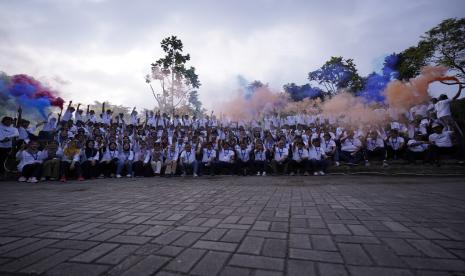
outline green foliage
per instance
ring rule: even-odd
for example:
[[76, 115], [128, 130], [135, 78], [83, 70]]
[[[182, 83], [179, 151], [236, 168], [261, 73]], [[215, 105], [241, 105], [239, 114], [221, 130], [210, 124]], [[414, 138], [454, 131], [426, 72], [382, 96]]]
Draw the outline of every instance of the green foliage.
[[337, 94], [339, 89], [347, 89], [354, 93], [361, 90], [363, 87], [363, 82], [361, 76], [359, 75], [354, 62], [353, 59], [345, 59], [342, 57], [331, 57], [321, 68], [311, 72], [307, 75], [310, 82], [315, 82], [322, 86], [325, 93], [330, 96]]

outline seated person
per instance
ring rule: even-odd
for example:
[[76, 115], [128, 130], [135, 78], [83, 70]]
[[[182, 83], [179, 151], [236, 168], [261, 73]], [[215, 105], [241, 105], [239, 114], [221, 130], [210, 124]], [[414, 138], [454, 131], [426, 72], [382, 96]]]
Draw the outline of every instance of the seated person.
[[413, 139], [410, 139], [407, 143], [407, 149], [406, 153], [408, 162], [411, 163], [415, 163], [416, 160], [423, 160], [424, 164], [427, 160], [429, 156], [428, 155], [429, 142], [424, 140], [422, 133], [423, 132], [416, 132]]

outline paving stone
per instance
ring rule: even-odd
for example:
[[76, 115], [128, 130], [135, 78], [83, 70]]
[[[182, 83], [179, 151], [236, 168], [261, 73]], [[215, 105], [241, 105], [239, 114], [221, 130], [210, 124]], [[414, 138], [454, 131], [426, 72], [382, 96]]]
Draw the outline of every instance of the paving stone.
[[98, 242], [92, 241], [84, 241], [68, 240], [64, 240], [58, 242], [51, 245], [49, 245], [49, 247], [67, 249], [86, 250], [91, 248], [99, 244]]
[[365, 252], [361, 246], [357, 244], [347, 244], [339, 243], [338, 246], [346, 264], [361, 265], [371, 265], [372, 263], [371, 259], [370, 258]]
[[208, 276], [211, 275], [217, 275], [223, 268], [230, 255], [229, 253], [210, 251], [198, 262], [190, 273], [194, 275]]
[[188, 232], [171, 244], [175, 246], [188, 247], [195, 243], [203, 234], [204, 233]]
[[187, 273], [202, 257], [205, 254], [206, 250], [196, 249], [192, 249], [188, 248], [179, 255], [169, 263], [166, 267], [167, 270], [183, 272], [183, 273]]
[[290, 276], [300, 276], [304, 275], [309, 276], [317, 275], [317, 274], [314, 262], [299, 260], [288, 260], [287, 263], [287, 275]]
[[246, 232], [245, 230], [231, 229], [221, 238], [221, 241], [228, 242], [232, 242], [236, 243], [240, 242], [243, 238], [245, 236]]
[[120, 275], [125, 276], [135, 275], [140, 276], [151, 275], [158, 271], [163, 265], [169, 261], [169, 258], [159, 256], [151, 255], [146, 257], [131, 267], [123, 273]]
[[465, 262], [461, 260], [455, 259], [436, 259], [432, 258], [410, 257], [401, 257], [411, 268], [418, 269], [444, 270], [447, 271], [465, 271]]
[[173, 242], [184, 234], [185, 232], [174, 230], [172, 230], [160, 236], [151, 241], [154, 243], [163, 244], [165, 244], [167, 245]]
[[244, 253], [258, 255], [260, 254], [262, 246], [263, 246], [265, 239], [260, 237], [254, 237], [246, 236], [238, 249], [239, 254], [240, 253]]
[[91, 262], [107, 253], [112, 250], [118, 246], [118, 244], [110, 243], [102, 243], [98, 245], [76, 256], [71, 259], [71, 261], [78, 262], [83, 262], [87, 263]]
[[234, 254], [229, 262], [229, 265], [249, 268], [264, 269], [276, 270], [283, 271], [284, 269], [284, 260], [279, 258], [275, 258], [259, 256], [255, 256], [239, 254]]
[[18, 258], [31, 253], [40, 249], [44, 247], [46, 247], [53, 244], [57, 242], [57, 240], [51, 239], [42, 239], [38, 241], [16, 249], [1, 255], [4, 257], [14, 258]]
[[109, 241], [118, 243], [137, 244], [144, 244], [150, 241], [152, 239], [149, 237], [135, 236], [121, 235], [117, 235], [109, 240]]
[[409, 243], [429, 257], [442, 258], [454, 258], [454, 256], [446, 250], [428, 240], [408, 240]]
[[96, 241], [106, 241], [113, 237], [118, 235], [124, 232], [124, 230], [118, 229], [110, 229], [98, 235], [89, 238], [89, 240]]
[[232, 267], [228, 266], [224, 268], [220, 275], [223, 276], [249, 276], [251, 273], [251, 269], [242, 268], [236, 267]]
[[57, 253], [61, 249], [44, 248], [37, 251], [24, 257], [16, 259], [6, 264], [2, 264], [0, 268], [0, 271], [13, 272], [18, 271], [39, 261]]
[[348, 268], [352, 275], [369, 276], [375, 275], [378, 276], [414, 276], [414, 274], [410, 271], [406, 269], [387, 268], [375, 267], [353, 266], [349, 266]]
[[334, 242], [333, 241], [331, 236], [325, 235], [311, 235], [311, 241], [314, 249], [317, 250], [336, 251], [337, 251], [337, 248]]
[[219, 242], [211, 241], [199, 240], [192, 246], [195, 248], [199, 248], [211, 250], [223, 251], [230, 252], [234, 252], [237, 246], [237, 244], [233, 243]]
[[70, 276], [83, 276], [81, 275], [90, 276], [95, 276], [102, 275], [110, 268], [104, 265], [90, 264], [67, 263], [62, 263], [47, 272], [47, 275], [54, 276], [61, 276], [65, 275]]
[[399, 255], [414, 256], [422, 256], [422, 253], [416, 249], [411, 245], [404, 240], [402, 239], [387, 238], [383, 238], [382, 241], [387, 244], [393, 249], [395, 253]]
[[21, 272], [26, 273], [36, 274], [40, 274], [63, 262], [64, 262], [80, 253], [80, 251], [76, 250], [66, 249], [61, 251], [60, 251], [36, 263], [21, 270]]
[[218, 241], [224, 236], [227, 231], [231, 231], [232, 230], [225, 229], [221, 229], [213, 228], [201, 237], [201, 239], [206, 240]]
[[391, 221], [386, 221], [382, 223], [389, 228], [391, 230], [397, 232], [409, 232], [412, 231], [400, 223], [399, 222]]
[[349, 275], [345, 267], [345, 266], [337, 264], [322, 263], [318, 263], [317, 266], [318, 271], [320, 276], [344, 276]]
[[310, 240], [310, 236], [306, 234], [289, 234], [289, 247], [292, 248], [312, 249], [311, 243]]
[[393, 250], [391, 250], [388, 246], [384, 245], [375, 245], [369, 244], [363, 246], [367, 252], [370, 257], [375, 261], [375, 263], [381, 266], [394, 267], [404, 267], [406, 266], [404, 262], [395, 254]]
[[102, 257], [96, 261], [97, 263], [110, 264], [115, 265], [119, 263], [139, 248], [139, 246], [135, 245], [121, 245], [121, 246], [115, 249], [109, 253]]
[[317, 261], [336, 263], [343, 263], [343, 261], [341, 255], [337, 252], [321, 251], [315, 250], [295, 249], [291, 248], [290, 250], [289, 248], [289, 258]]
[[274, 239], [266, 239], [263, 248], [262, 255], [272, 257], [278, 257], [283, 258], [286, 256], [287, 250], [287, 242], [286, 240]]

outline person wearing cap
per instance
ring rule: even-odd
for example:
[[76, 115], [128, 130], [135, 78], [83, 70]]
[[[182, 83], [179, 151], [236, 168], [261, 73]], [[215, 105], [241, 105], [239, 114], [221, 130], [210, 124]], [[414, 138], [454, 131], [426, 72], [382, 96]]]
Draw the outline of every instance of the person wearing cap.
[[429, 142], [431, 143], [430, 150], [430, 157], [431, 161], [438, 165], [440, 164], [440, 160], [446, 155], [454, 155], [455, 149], [452, 140], [453, 131], [447, 130], [441, 124], [437, 123], [433, 123], [432, 126], [433, 133], [429, 135]]
[[425, 141], [422, 132], [416, 132], [413, 139], [410, 139], [407, 143], [407, 149], [406, 153], [407, 159], [409, 163], [415, 163], [416, 160], [423, 160], [423, 164], [424, 162], [425, 164], [428, 159], [429, 151], [428, 153], [430, 143], [429, 141]]

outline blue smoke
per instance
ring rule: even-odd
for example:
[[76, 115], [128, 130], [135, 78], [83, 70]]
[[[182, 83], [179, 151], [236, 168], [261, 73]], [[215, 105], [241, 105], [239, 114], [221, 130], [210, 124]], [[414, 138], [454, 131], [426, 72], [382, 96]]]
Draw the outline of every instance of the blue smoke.
[[385, 99], [383, 92], [390, 81], [398, 77], [397, 67], [399, 63], [399, 56], [394, 53], [387, 56], [384, 60], [383, 67], [380, 73], [373, 72], [367, 77], [364, 88], [360, 93], [359, 91], [359, 96], [363, 97], [367, 102], [383, 102]]

